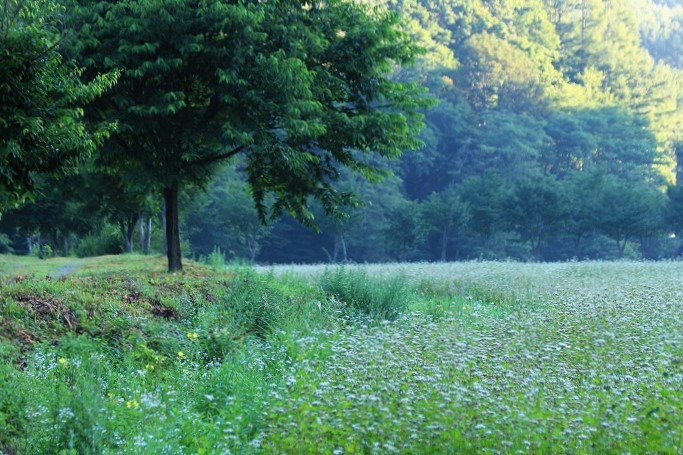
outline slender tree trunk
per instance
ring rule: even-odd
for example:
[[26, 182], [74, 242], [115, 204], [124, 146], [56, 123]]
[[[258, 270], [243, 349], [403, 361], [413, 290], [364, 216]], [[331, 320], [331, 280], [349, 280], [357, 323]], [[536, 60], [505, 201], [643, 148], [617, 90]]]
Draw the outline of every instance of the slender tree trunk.
[[448, 235], [448, 233], [447, 229], [444, 229], [441, 234], [441, 251], [440, 258], [441, 262], [446, 262], [447, 258]]
[[406, 262], [407, 261], [408, 247], [405, 243], [402, 243], [399, 248], [398, 257], [398, 261], [402, 263]]
[[139, 240], [140, 250], [144, 253], [145, 253], [144, 248], [145, 250], [145, 215], [141, 212], [139, 219]]
[[537, 261], [541, 261], [542, 259], [542, 238], [543, 240], [542, 234], [539, 234], [536, 239], [536, 244], [534, 250], [534, 257], [535, 255]]
[[340, 253], [342, 258], [342, 262], [347, 262], [347, 251], [344, 237], [342, 233], [335, 233], [334, 240], [334, 249], [332, 261], [337, 264]]
[[68, 239], [66, 236], [63, 238], [62, 245], [62, 252], [64, 257], [68, 257], [69, 255], [69, 244]]
[[120, 219], [119, 224], [119, 225], [121, 233], [123, 240], [124, 252], [127, 253], [131, 253], [132, 251], [132, 240], [130, 236], [128, 234], [126, 225], [125, 221], [121, 220]]
[[247, 243], [248, 248], [250, 255], [250, 263], [254, 263], [258, 250], [258, 242], [254, 239], [250, 239]]
[[137, 221], [134, 217], [131, 217], [126, 220], [121, 220], [119, 223], [121, 232], [123, 237], [124, 245], [124, 251], [127, 253], [133, 253], [133, 242], [135, 226]]
[[33, 253], [33, 240], [32, 236], [27, 236], [26, 238], [28, 250], [28, 255], [32, 255]]
[[622, 259], [624, 254], [626, 242], [626, 237], [622, 240], [619, 238], [616, 239], [618, 250], [618, 259]]
[[180, 241], [178, 201], [179, 186], [176, 181], [170, 186], [163, 190], [165, 206], [166, 236], [166, 241], [168, 264], [168, 272], [182, 271], [182, 265]]
[[147, 220], [147, 228], [145, 234], [143, 250], [144, 254], [149, 254], [151, 248], [152, 230], [152, 217], [148, 215]]
[[483, 246], [484, 250], [485, 258], [489, 258], [492, 256], [490, 250], [490, 235], [484, 235], [483, 238]]
[[582, 238], [582, 234], [577, 234], [573, 239], [574, 258], [578, 260], [580, 243]]

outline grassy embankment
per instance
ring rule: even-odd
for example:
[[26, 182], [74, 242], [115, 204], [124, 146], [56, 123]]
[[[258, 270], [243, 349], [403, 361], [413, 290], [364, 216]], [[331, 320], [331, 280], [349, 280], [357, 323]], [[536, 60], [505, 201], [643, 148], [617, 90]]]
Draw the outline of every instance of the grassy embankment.
[[390, 266], [325, 271], [321, 268], [268, 269], [216, 269], [190, 263], [183, 274], [167, 275], [162, 259], [131, 256], [42, 261], [0, 256], [0, 453], [329, 453], [390, 452], [431, 453], [480, 451], [565, 453], [681, 452], [683, 441], [683, 264], [606, 263], [531, 265], [492, 263]]

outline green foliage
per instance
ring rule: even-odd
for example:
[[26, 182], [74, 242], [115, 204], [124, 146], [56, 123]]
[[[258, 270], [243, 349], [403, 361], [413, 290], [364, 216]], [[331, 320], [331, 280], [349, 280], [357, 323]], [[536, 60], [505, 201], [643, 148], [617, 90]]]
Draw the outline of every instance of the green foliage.
[[425, 234], [425, 228], [420, 217], [420, 213], [418, 203], [411, 201], [402, 201], [390, 208], [385, 216], [385, 221], [382, 232], [384, 237], [384, 241], [393, 257], [394, 257], [400, 262], [404, 262], [409, 259], [412, 259], [424, 240]]
[[[309, 196], [318, 199], [330, 214], [351, 201], [351, 195], [336, 191], [333, 182], [344, 167], [376, 180], [383, 174], [371, 158], [375, 155], [397, 159], [404, 149], [418, 147], [415, 137], [422, 125], [422, 117], [417, 110], [430, 104], [416, 84], [395, 82], [388, 78], [393, 65], [409, 63], [418, 51], [398, 28], [398, 16], [336, 0], [321, 7], [289, 2], [238, 4], [209, 1], [194, 5], [177, 2], [160, 4], [133, 0], [129, 1], [79, 5], [71, 14], [72, 54], [91, 74], [118, 67], [124, 70], [119, 84], [94, 112], [116, 120], [121, 125], [116, 140], [109, 143], [108, 159], [114, 169], [164, 192], [168, 212], [169, 270], [181, 268], [178, 235], [177, 197], [180, 187], [192, 183], [206, 183], [220, 162], [240, 153], [245, 156], [248, 181], [260, 218], [288, 213], [309, 224], [313, 222], [308, 206]], [[273, 204], [266, 207], [267, 195], [273, 196]]]
[[523, 179], [517, 180], [506, 196], [504, 204], [505, 208], [504, 213], [511, 228], [518, 233], [522, 241], [530, 243], [532, 252], [538, 259], [542, 258], [542, 245], [546, 238], [560, 230], [568, 215], [568, 207], [560, 188], [554, 178], [541, 175], [533, 175]]
[[335, 270], [327, 270], [320, 278], [320, 285], [323, 291], [331, 298], [342, 303], [350, 312], [366, 316], [375, 321], [395, 320], [412, 304], [415, 298], [404, 277], [397, 276], [386, 279], [382, 279], [370, 276], [362, 270], [348, 270], [344, 268], [339, 268]]
[[188, 208], [186, 225], [190, 242], [194, 251], [200, 254], [208, 254], [212, 247], [220, 246], [230, 258], [244, 258], [253, 262], [262, 248], [262, 241], [270, 231], [270, 226], [263, 225], [254, 206], [243, 176], [238, 173], [234, 167], [230, 166], [221, 172], [216, 180], [207, 188], [206, 193], [194, 199]]
[[0, 254], [4, 254], [13, 253], [13, 250], [11, 246], [11, 241], [8, 235], [3, 233], [0, 233]]
[[493, 173], [482, 177], [472, 177], [464, 181], [460, 189], [463, 201], [471, 206], [471, 216], [469, 226], [487, 242], [498, 228], [498, 224], [502, 221], [499, 216], [502, 204], [503, 192], [503, 182], [497, 174]]
[[650, 190], [629, 185], [607, 176], [598, 198], [603, 208], [597, 226], [607, 235], [615, 241], [620, 258], [623, 256], [627, 240], [635, 236], [647, 233], [648, 230], [652, 229], [651, 224], [656, 225], [664, 205], [659, 201], [663, 198], [661, 194], [655, 190]]
[[433, 233], [438, 233], [440, 237], [441, 260], [446, 262], [448, 242], [455, 232], [462, 229], [466, 225], [470, 218], [470, 210], [468, 205], [462, 201], [455, 187], [450, 187], [440, 193], [432, 193], [422, 204], [420, 208], [422, 220], [428, 232]]
[[110, 224], [106, 224], [97, 232], [88, 234], [80, 240], [74, 253], [79, 257], [88, 257], [114, 254], [118, 254], [122, 252], [121, 238], [121, 234], [119, 230], [116, 226]]
[[26, 2], [12, 0], [4, 2], [2, 19], [0, 23], [0, 170], [0, 210], [4, 210], [22, 203], [35, 195], [37, 174], [61, 175], [73, 171], [75, 167], [94, 151], [96, 147], [109, 133], [110, 128], [88, 129], [82, 120], [83, 105], [99, 96], [116, 81], [116, 72], [99, 75], [90, 83], [82, 83], [81, 71], [64, 61], [60, 54], [59, 18], [63, 11], [58, 4], [50, 1]]

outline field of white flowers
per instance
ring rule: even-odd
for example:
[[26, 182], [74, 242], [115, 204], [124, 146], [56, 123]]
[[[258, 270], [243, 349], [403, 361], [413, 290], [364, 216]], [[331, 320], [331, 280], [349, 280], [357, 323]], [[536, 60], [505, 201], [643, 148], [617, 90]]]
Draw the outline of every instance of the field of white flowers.
[[[269, 448], [340, 453], [364, 451], [386, 453], [485, 451], [492, 452], [635, 452], [680, 453], [683, 449], [683, 263], [625, 263], [539, 264], [491, 263], [425, 264], [362, 266], [369, 274], [389, 276], [400, 273], [419, 288], [427, 307], [395, 322], [372, 326], [337, 336], [325, 346], [310, 347], [311, 338], [299, 340], [303, 349], [326, 350], [324, 355], [306, 359], [290, 372], [286, 390], [272, 393], [267, 426], [256, 443], [268, 447], [269, 437], [278, 442]], [[315, 276], [323, 272], [323, 267], [300, 266], [269, 269], [276, 274], [289, 273]]]
[[149, 274], [153, 258], [101, 259], [104, 273], [87, 272], [55, 279], [32, 276], [5, 279], [0, 287], [0, 455], [41, 453], [166, 454], [290, 453], [294, 454], [589, 453], [683, 453], [683, 262], [530, 264], [486, 262], [325, 267], [211, 268], [194, 264], [187, 275]]

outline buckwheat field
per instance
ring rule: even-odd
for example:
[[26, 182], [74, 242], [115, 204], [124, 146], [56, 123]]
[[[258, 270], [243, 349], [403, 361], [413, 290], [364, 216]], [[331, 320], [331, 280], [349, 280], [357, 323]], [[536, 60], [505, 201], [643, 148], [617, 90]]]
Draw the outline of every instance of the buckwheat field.
[[78, 264], [80, 271], [55, 279], [23, 277], [3, 281], [2, 332], [0, 355], [0, 453], [330, 453], [679, 453], [683, 452], [683, 263], [589, 263], [533, 264], [474, 262], [470, 263], [331, 267], [213, 268], [194, 264], [185, 275], [151, 275], [127, 264], [86, 272], [87, 264]]
[[[329, 353], [324, 359], [304, 361], [288, 375], [289, 392], [274, 396], [277, 407], [266, 434], [290, 435], [292, 447], [338, 451], [414, 452], [485, 451], [498, 453], [519, 452], [681, 452], [683, 446], [683, 267], [677, 263], [578, 263], [556, 264], [467, 263], [443, 265], [424, 264], [364, 267], [368, 274], [388, 277], [402, 275], [417, 288], [424, 307], [395, 321], [340, 334], [328, 347]], [[290, 271], [315, 276], [320, 269], [301, 266]], [[302, 349], [315, 340], [300, 339]]]

